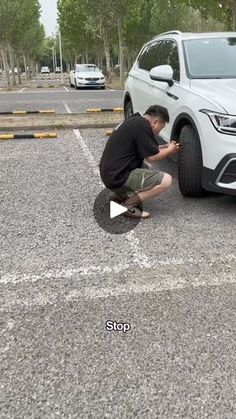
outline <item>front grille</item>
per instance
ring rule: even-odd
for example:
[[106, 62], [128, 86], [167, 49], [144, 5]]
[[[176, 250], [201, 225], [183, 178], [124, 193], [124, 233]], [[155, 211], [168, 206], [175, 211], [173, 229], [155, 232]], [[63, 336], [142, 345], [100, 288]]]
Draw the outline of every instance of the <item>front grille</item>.
[[85, 78], [86, 81], [97, 81], [100, 79], [98, 78]]
[[221, 183], [225, 183], [228, 184], [234, 182], [236, 182], [236, 160], [233, 160], [228, 166], [222, 176], [220, 180]]

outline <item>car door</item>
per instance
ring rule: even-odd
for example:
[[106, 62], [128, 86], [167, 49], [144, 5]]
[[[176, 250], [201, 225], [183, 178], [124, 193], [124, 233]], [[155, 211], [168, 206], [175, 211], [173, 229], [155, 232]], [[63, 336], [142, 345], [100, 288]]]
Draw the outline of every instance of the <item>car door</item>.
[[134, 112], [144, 113], [148, 106], [150, 106], [150, 99], [152, 95], [152, 81], [150, 78], [149, 73], [150, 69], [158, 65], [159, 65], [158, 59], [160, 56], [159, 50], [161, 45], [161, 41], [155, 41], [145, 46], [138, 57], [135, 64], [129, 74], [129, 78], [132, 78], [131, 91], [131, 95], [133, 106]]
[[165, 128], [161, 132], [161, 136], [166, 140], [164, 141], [169, 141], [171, 133], [171, 128], [174, 120], [175, 120], [179, 106], [179, 100], [181, 96], [181, 89], [179, 85], [180, 79], [180, 64], [178, 48], [176, 41], [171, 39], [161, 40], [157, 53], [160, 54], [156, 61], [159, 63], [156, 65], [170, 65], [173, 70], [173, 79], [174, 83], [173, 86], [169, 86], [167, 82], [161, 82], [152, 80], [151, 85], [149, 89], [149, 105], [156, 104], [163, 106], [167, 108], [170, 116], [170, 123], [166, 124]]

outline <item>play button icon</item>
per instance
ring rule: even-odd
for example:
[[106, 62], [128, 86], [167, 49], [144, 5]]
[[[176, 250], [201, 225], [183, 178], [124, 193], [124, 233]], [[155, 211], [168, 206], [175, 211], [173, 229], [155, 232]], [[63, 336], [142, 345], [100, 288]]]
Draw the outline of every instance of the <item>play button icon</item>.
[[[98, 195], [95, 200], [93, 208], [94, 217], [97, 223], [101, 228], [109, 233], [114, 234], [124, 234], [134, 229], [140, 221], [140, 219], [130, 218], [123, 216], [127, 212], [127, 208], [111, 198], [111, 191], [107, 189], [103, 189]], [[134, 195], [134, 191], [128, 190], [127, 191], [128, 196]], [[142, 208], [141, 201], [139, 203], [140, 210]]]
[[110, 201], [110, 217], [111, 219], [116, 217], [126, 212], [127, 210], [127, 208], [113, 201]]

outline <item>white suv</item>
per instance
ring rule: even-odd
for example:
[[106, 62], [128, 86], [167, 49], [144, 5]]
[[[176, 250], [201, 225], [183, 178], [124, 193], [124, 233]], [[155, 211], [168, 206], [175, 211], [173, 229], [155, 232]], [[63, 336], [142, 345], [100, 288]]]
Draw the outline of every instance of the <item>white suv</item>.
[[130, 71], [125, 85], [124, 110], [126, 118], [134, 112], [143, 113], [151, 104], [158, 104], [166, 107], [170, 115], [170, 121], [161, 133], [162, 139], [166, 142], [173, 139], [180, 141], [180, 149], [178, 161], [179, 183], [180, 189], [183, 194], [189, 196], [202, 196], [206, 190], [236, 195], [236, 32], [198, 33], [182, 33], [178, 31], [170, 31], [157, 36], [143, 47]]

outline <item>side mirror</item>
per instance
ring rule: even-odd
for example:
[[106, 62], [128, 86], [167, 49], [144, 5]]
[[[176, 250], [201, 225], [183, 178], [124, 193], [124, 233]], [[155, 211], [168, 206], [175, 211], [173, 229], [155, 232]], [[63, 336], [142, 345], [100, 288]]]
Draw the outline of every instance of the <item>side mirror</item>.
[[174, 84], [173, 79], [173, 70], [171, 66], [167, 65], [160, 65], [162, 66], [157, 66], [151, 69], [149, 73], [150, 78], [155, 81], [166, 82], [167, 82], [169, 86], [172, 86]]

